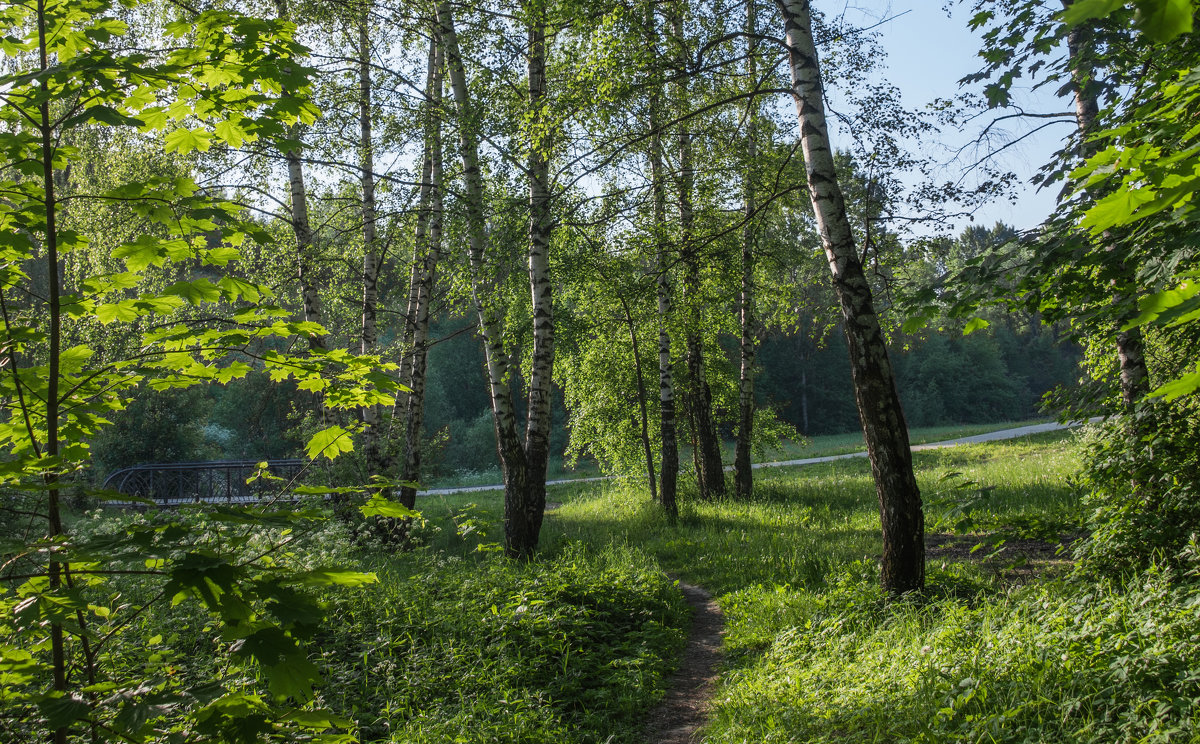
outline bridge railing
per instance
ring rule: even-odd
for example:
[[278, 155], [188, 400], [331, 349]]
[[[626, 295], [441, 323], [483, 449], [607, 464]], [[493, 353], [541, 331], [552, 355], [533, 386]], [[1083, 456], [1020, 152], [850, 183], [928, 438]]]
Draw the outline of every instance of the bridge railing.
[[[192, 503], [254, 503], [277, 496], [279, 492], [279, 482], [271, 479], [259, 479], [252, 483], [247, 483], [248, 479], [257, 472], [263, 460], [219, 461], [142, 464], [117, 470], [108, 476], [103, 485], [103, 489], [151, 500], [161, 506], [174, 506]], [[289, 481], [298, 475], [309, 462], [302, 459], [265, 460], [270, 475]], [[112, 505], [122, 505], [121, 501], [113, 501]]]

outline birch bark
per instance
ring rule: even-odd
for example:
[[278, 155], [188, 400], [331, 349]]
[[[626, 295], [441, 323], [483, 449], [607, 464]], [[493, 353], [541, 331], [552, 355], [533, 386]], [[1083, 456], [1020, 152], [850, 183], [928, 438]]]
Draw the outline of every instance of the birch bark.
[[414, 252], [410, 299], [406, 323], [412, 332], [406, 334], [405, 373], [404, 381], [412, 390], [403, 397], [405, 415], [405, 440], [401, 479], [400, 502], [409, 508], [415, 506], [416, 492], [415, 482], [419, 480], [421, 468], [421, 441], [424, 417], [430, 305], [442, 248], [442, 223], [443, 219], [441, 114], [443, 54], [439, 31], [435, 27], [431, 36], [426, 96], [425, 147], [422, 188]]
[[784, 23], [792, 80], [792, 89], [801, 128], [801, 141], [810, 196], [841, 310], [843, 327], [849, 348], [855, 395], [876, 486], [881, 515], [883, 546], [881, 581], [885, 591], [896, 594], [924, 588], [924, 524], [921, 498], [914, 474], [907, 430], [884, 340], [874, 309], [871, 291], [857, 253], [836, 172], [826, 124], [822, 82], [812, 31], [810, 0], [776, 0]]
[[[548, 251], [551, 226], [549, 211], [548, 153], [545, 140], [533, 137], [528, 162], [531, 219], [529, 230], [528, 268], [533, 305], [535, 335], [524, 443], [519, 435], [510, 384], [511, 363], [504, 350], [502, 320], [489, 302], [486, 257], [488, 240], [474, 106], [469, 95], [465, 71], [449, 5], [443, 0], [437, 8], [459, 128], [468, 217], [468, 249], [473, 295], [484, 345], [497, 440], [505, 488], [505, 551], [509, 557], [530, 559], [537, 544], [545, 508], [545, 477], [548, 452], [550, 381], [554, 344], [554, 332]], [[529, 30], [528, 92], [531, 109], [538, 113], [545, 94], [545, 58], [544, 11], [535, 8]]]
[[[755, 228], [754, 222], [756, 209], [755, 172], [757, 157], [758, 98], [752, 97], [748, 100], [746, 116], [747, 166], [744, 176], [744, 225], [742, 237], [741, 278], [741, 291], [739, 296], [740, 354], [738, 427], [735, 447], [734, 466], [735, 493], [739, 499], [746, 500], [752, 495], [753, 483], [751, 456], [755, 410], [754, 386], [756, 345], [754, 306]], [[756, 0], [747, 0], [745, 29], [747, 36], [747, 77], [751, 86], [757, 86]]]
[[[377, 320], [378, 280], [383, 256], [378, 242], [373, 149], [372, 85], [370, 57], [371, 51], [369, 33], [370, 5], [363, 9], [358, 30], [359, 98], [358, 102], [359, 132], [360, 182], [362, 194], [362, 219], [363, 251], [360, 353], [369, 354], [375, 351], [378, 338]], [[390, 469], [386, 452], [380, 405], [364, 407], [360, 412], [365, 427], [363, 453], [369, 475], [384, 475]]]
[[678, 130], [678, 152], [680, 172], [678, 183], [678, 206], [680, 222], [680, 241], [684, 278], [684, 301], [687, 319], [685, 342], [690, 407], [696, 441], [694, 453], [699, 492], [702, 499], [719, 498], [725, 494], [724, 477], [719, 443], [712, 414], [712, 395], [707, 380], [701, 329], [701, 285], [699, 255], [694, 240], [694, 212], [692, 200], [694, 187], [694, 168], [691, 132], [683, 110], [688, 99], [687, 72], [688, 60], [683, 32], [683, 15], [681, 7], [673, 7], [671, 13], [672, 33], [679, 49], [677, 95], [681, 121]]
[[532, 122], [527, 163], [530, 217], [528, 240], [528, 265], [533, 317], [533, 346], [528, 391], [526, 436], [527, 490], [513, 499], [511, 510], [506, 502], [506, 531], [510, 552], [521, 557], [529, 557], [536, 548], [546, 502], [545, 484], [548, 461], [551, 418], [551, 389], [555, 334], [549, 255], [552, 228], [549, 165], [550, 139], [546, 95], [546, 59], [545, 8], [541, 0], [533, 0], [529, 5], [531, 19], [528, 34], [528, 102]]
[[[669, 264], [667, 259], [666, 220], [666, 187], [663, 160], [661, 98], [660, 91], [657, 86], [651, 90], [649, 98], [649, 122], [651, 137], [649, 146], [654, 236], [656, 251], [656, 296], [659, 319], [659, 339], [658, 348], [661, 457], [659, 470], [661, 479], [659, 491], [662, 506], [671, 522], [678, 517], [677, 494], [677, 482], [679, 467], [677, 435], [675, 389], [671, 355], [671, 340], [668, 324], [672, 311], [670, 293]], [[647, 7], [648, 42], [652, 48], [657, 46], [657, 27], [653, 4]]]
[[[303, 164], [299, 147], [293, 147], [284, 153], [288, 168], [290, 200], [290, 220], [296, 244], [298, 281], [300, 286], [303, 311], [305, 321], [323, 324], [323, 315], [320, 295], [316, 285], [314, 261], [316, 250], [309, 218], [307, 194], [304, 181]], [[321, 334], [309, 336], [310, 351], [326, 351], [326, 337]], [[279, 18], [286, 20], [288, 16], [287, 0], [276, 0], [276, 7]], [[290, 128], [289, 137], [299, 142], [300, 125], [296, 124]]]

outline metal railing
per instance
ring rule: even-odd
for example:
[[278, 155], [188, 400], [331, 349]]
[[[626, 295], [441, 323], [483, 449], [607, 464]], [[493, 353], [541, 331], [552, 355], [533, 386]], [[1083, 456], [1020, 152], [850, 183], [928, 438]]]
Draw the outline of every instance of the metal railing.
[[[117, 470], [108, 476], [103, 485], [103, 489], [151, 500], [161, 506], [174, 506], [192, 503], [250, 504], [276, 497], [280, 491], [280, 481], [261, 477], [250, 484], [246, 481], [258, 471], [261, 460], [219, 461], [143, 464]], [[290, 481], [297, 476], [309, 462], [302, 459], [266, 460], [269, 475]], [[128, 505], [115, 500], [112, 505]]]

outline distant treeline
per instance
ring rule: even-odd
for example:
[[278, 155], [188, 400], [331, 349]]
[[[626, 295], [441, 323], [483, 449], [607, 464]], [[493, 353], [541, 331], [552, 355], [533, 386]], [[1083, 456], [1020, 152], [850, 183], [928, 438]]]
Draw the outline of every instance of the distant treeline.
[[[1079, 375], [1080, 349], [1052, 328], [1033, 323], [1015, 326], [999, 322], [965, 337], [960, 330], [931, 331], [918, 336], [896, 335], [891, 350], [909, 426], [920, 426], [1017, 420], [1037, 415], [1040, 397], [1058, 385], [1072, 386]], [[317, 411], [311, 395], [252, 376], [226, 385], [165, 392], [143, 391], [93, 447], [98, 475], [129, 465], [147, 462], [297, 457]], [[444, 318], [434, 326], [434, 337], [447, 339], [431, 346], [426, 421], [428, 462], [433, 476], [461, 471], [485, 471], [497, 467], [495, 438], [485, 383], [483, 354], [477, 337], [463, 331], [466, 321]], [[859, 428], [843, 335], [833, 329], [821, 343], [804, 336], [773, 333], [763, 339], [758, 357], [762, 372], [756, 389], [759, 401], [805, 436], [850, 432]], [[560, 455], [567, 446], [566, 414], [559, 391], [555, 391], [553, 452]]]

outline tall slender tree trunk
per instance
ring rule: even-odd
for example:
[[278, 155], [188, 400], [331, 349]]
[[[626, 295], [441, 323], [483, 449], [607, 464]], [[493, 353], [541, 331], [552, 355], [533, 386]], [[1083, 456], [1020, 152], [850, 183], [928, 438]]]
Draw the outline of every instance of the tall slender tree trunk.
[[359, 72], [360, 178], [362, 193], [362, 210], [364, 253], [362, 275], [363, 294], [360, 351], [365, 355], [375, 350], [378, 337], [377, 321], [378, 281], [382, 257], [377, 237], [377, 214], [375, 198], [375, 183], [373, 155], [372, 87], [369, 30], [369, 7], [364, 10], [359, 26], [358, 42]]
[[[359, 85], [359, 131], [360, 181], [362, 196], [362, 221], [363, 249], [360, 354], [370, 354], [375, 351], [378, 340], [377, 313], [379, 275], [383, 257], [378, 239], [373, 152], [372, 79], [371, 75], [369, 26], [371, 5], [366, 5], [358, 29]], [[383, 475], [390, 469], [384, 441], [384, 430], [382, 426], [382, 410], [378, 404], [361, 409], [361, 416], [365, 428], [363, 453], [369, 475]]]
[[[1072, 28], [1067, 37], [1069, 61], [1079, 140], [1079, 155], [1083, 160], [1094, 154], [1096, 146], [1087, 139], [1096, 132], [1096, 121], [1099, 111], [1095, 70], [1092, 60], [1094, 41], [1092, 27], [1084, 24]], [[1149, 377], [1141, 329], [1136, 327], [1123, 331], [1123, 327], [1136, 313], [1126, 312], [1116, 319], [1116, 346], [1120, 375], [1120, 390], [1123, 405], [1130, 410], [1149, 390]], [[1119, 307], [1126, 306], [1137, 291], [1136, 267], [1123, 259], [1118, 262], [1118, 278], [1113, 281], [1113, 303]], [[1106, 231], [1098, 248], [1109, 253], [1120, 250], [1111, 234]], [[1064, 7], [1069, 7], [1075, 0], [1063, 0]]]
[[[308, 204], [300, 149], [297, 145], [284, 153], [288, 168], [290, 200], [290, 220], [296, 244], [298, 278], [305, 321], [323, 325], [323, 315], [320, 294], [316, 284], [314, 260], [316, 252], [314, 238], [309, 219]], [[326, 337], [322, 334], [309, 335], [309, 348], [314, 351], [326, 351]], [[288, 8], [286, 0], [275, 0], [278, 17], [283, 20], [288, 20]], [[294, 124], [289, 133], [289, 138], [299, 142], [300, 124]]]
[[[755, 215], [756, 210], [755, 173], [757, 154], [758, 101], [755, 96], [748, 100], [746, 119], [747, 156], [748, 164], [744, 177], [744, 225], [742, 237], [741, 278], [741, 291], [739, 296], [740, 354], [738, 429], [735, 446], [734, 469], [735, 493], [739, 499], [749, 499], [752, 494], [753, 482], [751, 455], [755, 409], [755, 357], [757, 344], [754, 313]], [[757, 86], [756, 0], [746, 0], [747, 77], [751, 86]]]
[[661, 447], [659, 473], [661, 478], [659, 492], [661, 505], [672, 522], [678, 516], [677, 495], [677, 483], [679, 467], [675, 391], [669, 325], [672, 310], [670, 294], [669, 263], [667, 259], [666, 220], [666, 193], [660, 125], [658, 113], [658, 94], [651, 94], [650, 123], [651, 130], [650, 157], [654, 236], [656, 251], [656, 298], [658, 314], [659, 427]]
[[[43, 454], [52, 461], [60, 455], [59, 419], [61, 415], [59, 393], [62, 312], [59, 251], [56, 220], [58, 209], [55, 186], [54, 151], [56, 137], [50, 114], [51, 97], [47, 80], [41, 82], [44, 99], [39, 105], [38, 132], [41, 146], [42, 184], [44, 198], [46, 238], [45, 242], [48, 280], [47, 308], [49, 315], [48, 379], [45, 406], [46, 437]], [[56, 614], [49, 624], [53, 683], [55, 691], [66, 694], [68, 681], [64, 623]], [[52, 538], [64, 533], [61, 515], [59, 476], [55, 464], [48, 468], [44, 477], [47, 492], [47, 514], [49, 534]], [[44, 74], [49, 68], [46, 16], [44, 8], [39, 5], [37, 14], [39, 65]], [[61, 589], [68, 565], [52, 558], [48, 563], [48, 581], [50, 590], [55, 593]], [[52, 740], [56, 744], [66, 744], [70, 730], [66, 725], [53, 729]]]
[[555, 338], [552, 285], [550, 275], [549, 249], [552, 235], [549, 160], [551, 146], [546, 109], [546, 63], [545, 8], [542, 0], [533, 0], [530, 4], [532, 18], [528, 32], [528, 106], [535, 124], [531, 131], [528, 161], [530, 223], [528, 235], [528, 271], [532, 298], [533, 344], [528, 393], [526, 437], [526, 460], [528, 468], [528, 485], [523, 499], [506, 506], [506, 525], [510, 535], [510, 552], [523, 557], [531, 555], [537, 544], [546, 502], [545, 485], [548, 462], [551, 419], [551, 392]]
[[[684, 277], [684, 298], [687, 320], [685, 340], [688, 377], [689, 404], [695, 437], [694, 455], [700, 496], [703, 500], [724, 496], [724, 476], [719, 442], [712, 413], [712, 395], [707, 379], [703, 347], [701, 304], [701, 286], [699, 252], [694, 240], [694, 213], [692, 200], [694, 188], [694, 167], [691, 130], [685, 119], [680, 122], [678, 131], [679, 163], [678, 203], [680, 222], [680, 240]], [[682, 9], [674, 7], [671, 18], [675, 40], [680, 48], [678, 93], [679, 115], [683, 116], [688, 97], [687, 74], [688, 61], [684, 43]]]
[[439, 34], [434, 27], [431, 37], [427, 83], [425, 152], [422, 187], [414, 252], [410, 299], [406, 322], [412, 332], [406, 333], [405, 382], [412, 391], [404, 395], [405, 433], [400, 502], [411, 509], [416, 503], [416, 486], [421, 470], [421, 440], [423, 433], [430, 308], [441, 251], [443, 215], [441, 113], [443, 52]]
[[[648, 103], [650, 132], [649, 155], [656, 269], [656, 299], [658, 312], [659, 426], [661, 447], [659, 471], [660, 483], [659, 493], [662, 506], [671, 522], [678, 517], [677, 494], [677, 482], [679, 467], [676, 414], [676, 403], [669, 326], [672, 311], [670, 292], [669, 263], [667, 259], [666, 186], [663, 160], [661, 98], [660, 90], [657, 86], [651, 90]], [[653, 49], [657, 47], [658, 37], [657, 25], [653, 4], [648, 4], [646, 25], [648, 46]]]
[[913, 471], [908, 434], [886, 346], [873, 305], [872, 293], [858, 256], [837, 177], [824, 113], [822, 81], [812, 32], [809, 0], [776, 0], [785, 26], [794, 98], [801, 127], [801, 141], [810, 196], [842, 312], [844, 333], [849, 347], [855, 395], [879, 499], [883, 542], [881, 577], [883, 588], [893, 594], [924, 588], [924, 524], [921, 498]]
[[[534, 317], [533, 369], [530, 378], [525, 444], [518, 433], [510, 381], [511, 364], [504, 347], [502, 320], [498, 311], [490, 302], [485, 260], [488, 241], [475, 114], [466, 83], [466, 76], [449, 5], [445, 0], [438, 4], [438, 16], [459, 125], [468, 218], [468, 248], [474, 301], [483, 338], [496, 435], [505, 487], [505, 551], [511, 558], [531, 558], [537, 544], [545, 508], [545, 477], [548, 454], [550, 415], [550, 385], [554, 345], [554, 331], [548, 253], [551, 225], [549, 211], [548, 142], [532, 141], [529, 162], [531, 220], [528, 262]], [[529, 32], [529, 90], [531, 110], [540, 113], [545, 88], [545, 44], [542, 12], [535, 12]]]

